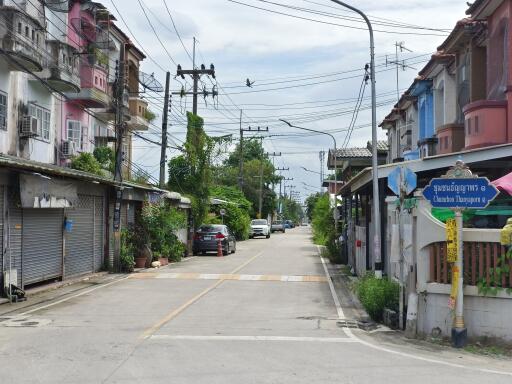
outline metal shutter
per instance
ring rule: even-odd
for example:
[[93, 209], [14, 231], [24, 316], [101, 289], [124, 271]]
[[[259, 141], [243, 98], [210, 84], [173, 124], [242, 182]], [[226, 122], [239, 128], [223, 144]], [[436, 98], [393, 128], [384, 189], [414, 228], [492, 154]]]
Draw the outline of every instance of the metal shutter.
[[94, 271], [98, 271], [102, 269], [104, 262], [104, 201], [102, 197], [94, 197], [94, 261]]
[[7, 240], [5, 258], [5, 263], [6, 269], [12, 268], [13, 269], [17, 269], [18, 280], [16, 286], [22, 287], [21, 259], [22, 249], [22, 218], [21, 209], [14, 207], [13, 198], [9, 194], [8, 201], [8, 212], [7, 221], [5, 224], [5, 228], [7, 231]]
[[24, 286], [38, 282], [60, 277], [62, 276], [62, 242], [63, 220], [63, 209], [23, 209], [22, 263], [22, 277]]
[[4, 187], [0, 185], [0, 292], [2, 292], [3, 288], [3, 271], [5, 270], [3, 262], [4, 247], [3, 243], [4, 239], [4, 197], [5, 199], [4, 192]]
[[66, 248], [64, 276], [66, 278], [77, 275], [94, 272], [94, 196], [78, 195], [78, 203], [74, 209], [66, 210], [66, 217], [73, 222], [72, 231], [66, 233], [66, 241], [65, 248]]

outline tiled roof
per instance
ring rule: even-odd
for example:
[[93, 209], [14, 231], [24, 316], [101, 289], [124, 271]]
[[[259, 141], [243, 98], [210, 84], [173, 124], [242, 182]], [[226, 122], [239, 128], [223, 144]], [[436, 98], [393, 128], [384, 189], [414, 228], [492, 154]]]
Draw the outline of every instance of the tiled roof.
[[337, 149], [337, 158], [371, 158], [372, 156], [371, 151], [367, 148], [340, 148], [342, 149]]
[[[388, 151], [388, 142], [385, 140], [378, 140], [377, 143], [377, 151]], [[367, 148], [369, 152], [370, 151], [372, 150], [372, 144], [370, 140], [367, 144]]]

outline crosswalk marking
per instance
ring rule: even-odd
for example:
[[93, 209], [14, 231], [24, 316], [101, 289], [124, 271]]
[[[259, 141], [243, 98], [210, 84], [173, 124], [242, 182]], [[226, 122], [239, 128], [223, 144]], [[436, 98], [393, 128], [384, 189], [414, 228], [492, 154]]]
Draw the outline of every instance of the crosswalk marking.
[[131, 278], [138, 279], [168, 279], [191, 280], [222, 280], [245, 281], [269, 281], [292, 282], [327, 282], [327, 277], [315, 275], [265, 275], [243, 274], [223, 274], [177, 273], [167, 273], [145, 272], [133, 274]]

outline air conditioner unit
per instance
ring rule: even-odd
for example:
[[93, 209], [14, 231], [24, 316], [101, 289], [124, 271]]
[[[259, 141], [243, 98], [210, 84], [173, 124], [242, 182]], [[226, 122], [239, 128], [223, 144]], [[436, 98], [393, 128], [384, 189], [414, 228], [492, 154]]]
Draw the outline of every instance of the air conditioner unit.
[[62, 141], [61, 147], [61, 151], [62, 157], [67, 158], [74, 156], [76, 152], [75, 142], [70, 140], [64, 140], [66, 141]]
[[38, 122], [36, 118], [35, 117], [26, 115], [27, 116], [23, 116], [22, 121], [21, 132], [20, 132], [22, 137], [31, 137], [38, 136]]

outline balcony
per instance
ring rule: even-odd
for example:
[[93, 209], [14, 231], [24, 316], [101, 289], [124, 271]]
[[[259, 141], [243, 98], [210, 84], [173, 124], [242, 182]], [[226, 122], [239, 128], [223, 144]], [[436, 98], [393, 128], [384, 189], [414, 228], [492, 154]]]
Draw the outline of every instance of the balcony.
[[48, 45], [52, 58], [47, 68], [44, 69], [41, 77], [45, 79], [53, 88], [61, 92], [78, 93], [80, 90], [81, 80], [80, 82], [79, 64], [76, 55], [76, 51], [72, 46], [57, 40], [48, 41]]
[[86, 60], [82, 60], [80, 67], [81, 88], [80, 92], [75, 94], [69, 92], [67, 95], [70, 100], [78, 103], [87, 108], [109, 108], [111, 99], [107, 92], [108, 87], [107, 82], [107, 73], [103, 68], [95, 64], [89, 64]]
[[100, 141], [103, 140], [107, 142], [114, 142], [116, 141], [115, 132], [113, 128], [108, 126], [100, 125], [96, 125], [95, 128], [94, 135], [95, 139]]
[[12, 7], [4, 6], [0, 6], [0, 16], [3, 20], [4, 26], [0, 32], [0, 47], [9, 58], [8, 63], [12, 71], [35, 72], [40, 72], [45, 65], [43, 56], [44, 34], [44, 27], [35, 19]]
[[436, 135], [438, 139], [438, 143], [437, 154], [447, 154], [461, 151], [464, 147], [465, 143], [464, 130], [464, 125], [460, 124], [448, 124], [442, 125], [436, 128]]
[[484, 100], [480, 100], [466, 105], [463, 110], [465, 118], [465, 149], [470, 149], [496, 145], [507, 143], [509, 140], [507, 132], [507, 101]]
[[144, 131], [148, 130], [149, 126], [149, 121], [147, 120], [148, 114], [148, 103], [142, 99], [136, 98], [129, 98], [129, 108], [131, 117], [128, 122], [128, 126], [131, 130], [138, 131]]

